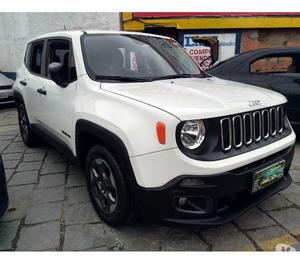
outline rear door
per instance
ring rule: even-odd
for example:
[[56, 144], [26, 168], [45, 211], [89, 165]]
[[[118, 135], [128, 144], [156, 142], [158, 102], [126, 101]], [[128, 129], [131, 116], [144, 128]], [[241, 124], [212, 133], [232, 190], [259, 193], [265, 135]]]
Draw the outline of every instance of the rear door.
[[249, 58], [245, 61], [234, 68], [233, 72], [231, 74], [231, 80], [244, 83], [262, 87], [268, 88], [267, 85], [268, 87], [266, 80], [267, 76], [264, 72], [259, 72], [253, 67], [253, 63], [258, 59], [254, 56]]
[[292, 123], [299, 122], [300, 120], [300, 109], [299, 105], [300, 99], [300, 73], [299, 68], [297, 65], [297, 53], [285, 54], [273, 54], [259, 60], [253, 63], [253, 67], [254, 67], [266, 76], [266, 83], [269, 89], [271, 89], [282, 94], [286, 97], [288, 101], [286, 105], [286, 109], [288, 116]]
[[300, 71], [299, 58], [297, 52], [292, 53], [290, 52], [272, 52], [255, 58], [251, 58], [243, 64], [244, 65], [235, 70], [240, 74], [233, 75], [233, 80], [259, 86], [276, 91], [282, 94], [287, 98], [288, 102], [286, 105], [286, 110], [291, 123], [300, 123], [300, 109], [299, 105], [300, 99]]
[[286, 106], [286, 110], [289, 118], [292, 124], [295, 124], [300, 125], [300, 73], [283, 73], [281, 74], [274, 74], [273, 82], [272, 80], [270, 83], [270, 87], [271, 85], [272, 89], [286, 96], [288, 102]]
[[24, 76], [24, 78], [20, 79], [20, 85], [23, 85], [25, 90], [26, 90], [25, 94], [26, 100], [25, 100], [27, 112], [29, 116], [31, 123], [36, 123], [40, 122], [40, 115], [39, 117], [40, 109], [40, 100], [42, 99], [41, 94], [37, 92], [41, 87], [45, 74], [43, 64], [44, 66], [45, 48], [45, 40], [39, 40], [31, 43], [29, 47], [29, 55], [28, 61], [26, 66], [27, 70]]

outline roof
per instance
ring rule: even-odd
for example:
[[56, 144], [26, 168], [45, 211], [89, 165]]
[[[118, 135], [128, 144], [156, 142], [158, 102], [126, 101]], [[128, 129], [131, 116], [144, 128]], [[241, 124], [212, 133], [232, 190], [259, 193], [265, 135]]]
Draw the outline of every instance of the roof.
[[71, 38], [75, 36], [79, 36], [85, 33], [88, 34], [115, 34], [138, 35], [151, 36], [155, 37], [159, 37], [167, 39], [169, 39], [169, 37], [158, 35], [146, 33], [129, 31], [110, 31], [106, 30], [88, 29], [84, 29], [80, 30], [77, 30], [61, 31], [46, 33], [35, 37], [30, 40], [31, 41], [45, 38], [61, 36], [65, 37], [69, 37]]
[[230, 71], [234, 68], [242, 63], [247, 62], [251, 62], [260, 58], [267, 57], [278, 56], [287, 56], [293, 54], [291, 53], [296, 53], [300, 54], [300, 47], [277, 47], [273, 48], [266, 48], [249, 51], [239, 54], [238, 54], [223, 61], [217, 64], [207, 71], [209, 73], [213, 75], [221, 72], [226, 73]]
[[300, 51], [300, 47], [275, 47], [273, 48], [263, 48], [250, 51], [245, 52], [240, 54], [241, 55], [247, 55], [251, 54], [251, 55], [263, 53], [284, 53]]
[[[232, 59], [241, 58], [247, 58], [249, 57], [262, 55], [262, 56], [275, 53], [278, 54], [283, 53], [283, 54], [296, 52], [300, 52], [300, 47], [276, 47], [274, 48], [266, 48], [260, 49], [244, 52], [233, 57], [232, 58]], [[230, 57], [229, 61], [231, 59]]]

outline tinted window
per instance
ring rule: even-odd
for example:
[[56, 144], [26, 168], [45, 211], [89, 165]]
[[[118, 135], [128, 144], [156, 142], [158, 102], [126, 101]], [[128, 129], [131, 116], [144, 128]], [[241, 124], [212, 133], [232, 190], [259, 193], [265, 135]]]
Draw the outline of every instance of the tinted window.
[[30, 67], [30, 71], [37, 74], [41, 74], [42, 64], [43, 45], [43, 42], [39, 42], [37, 43], [33, 43], [31, 47], [31, 56]]
[[252, 73], [284, 73], [291, 72], [295, 73], [296, 71], [296, 67], [294, 63], [294, 61], [292, 57], [284, 56], [285, 57], [279, 56], [281, 57], [268, 57], [259, 59], [252, 63], [250, 68]]
[[24, 59], [24, 63], [27, 68], [29, 65], [29, 60], [30, 56], [29, 58], [30, 54], [30, 44], [28, 44], [26, 48], [25, 56]]
[[63, 64], [66, 62], [67, 64], [69, 53], [69, 41], [61, 40], [57, 40], [59, 41], [50, 41], [49, 44], [48, 59], [48, 63], [50, 64], [53, 62], [58, 62]]
[[[54, 62], [57, 62], [62, 64], [63, 66], [62, 71], [62, 75], [64, 79], [63, 81], [69, 83], [74, 81], [77, 79], [75, 63], [73, 55], [70, 41], [66, 40], [51, 40], [49, 42], [47, 56], [46, 71], [48, 72], [48, 66], [50, 64]], [[49, 73], [48, 73], [48, 77], [49, 77]]]
[[86, 64], [89, 72], [92, 75], [97, 77], [106, 76], [112, 77], [117, 76], [132, 78], [138, 78], [149, 79], [153, 78], [179, 74], [190, 74], [202, 76], [202, 72], [198, 66], [178, 43], [171, 39], [141, 35], [90, 35], [85, 36], [83, 41]]

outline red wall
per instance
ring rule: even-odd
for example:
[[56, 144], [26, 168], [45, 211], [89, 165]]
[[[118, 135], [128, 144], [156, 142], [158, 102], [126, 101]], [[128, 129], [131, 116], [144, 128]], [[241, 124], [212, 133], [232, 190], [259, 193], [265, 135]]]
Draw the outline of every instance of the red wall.
[[133, 14], [134, 18], [159, 18], [178, 17], [213, 17], [244, 16], [300, 16], [300, 12], [134, 12]]

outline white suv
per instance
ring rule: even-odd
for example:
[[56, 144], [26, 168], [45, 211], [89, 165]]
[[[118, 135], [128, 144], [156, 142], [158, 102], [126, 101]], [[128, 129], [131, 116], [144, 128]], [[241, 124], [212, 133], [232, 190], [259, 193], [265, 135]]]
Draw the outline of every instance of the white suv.
[[285, 97], [273, 91], [215, 78], [203, 72], [178, 43], [171, 38], [143, 33], [93, 31], [82, 31], [60, 32], [42, 35], [30, 41], [24, 54], [24, 61], [18, 71], [14, 87], [14, 93], [18, 109], [20, 129], [25, 144], [30, 147], [36, 144], [38, 135], [48, 139], [67, 155], [76, 159], [85, 170], [88, 188], [92, 203], [102, 220], [113, 226], [124, 224], [137, 212], [149, 219], [164, 222], [197, 226], [221, 224], [232, 219], [259, 202], [285, 188], [291, 183], [289, 172], [294, 150], [295, 135], [284, 111]]

